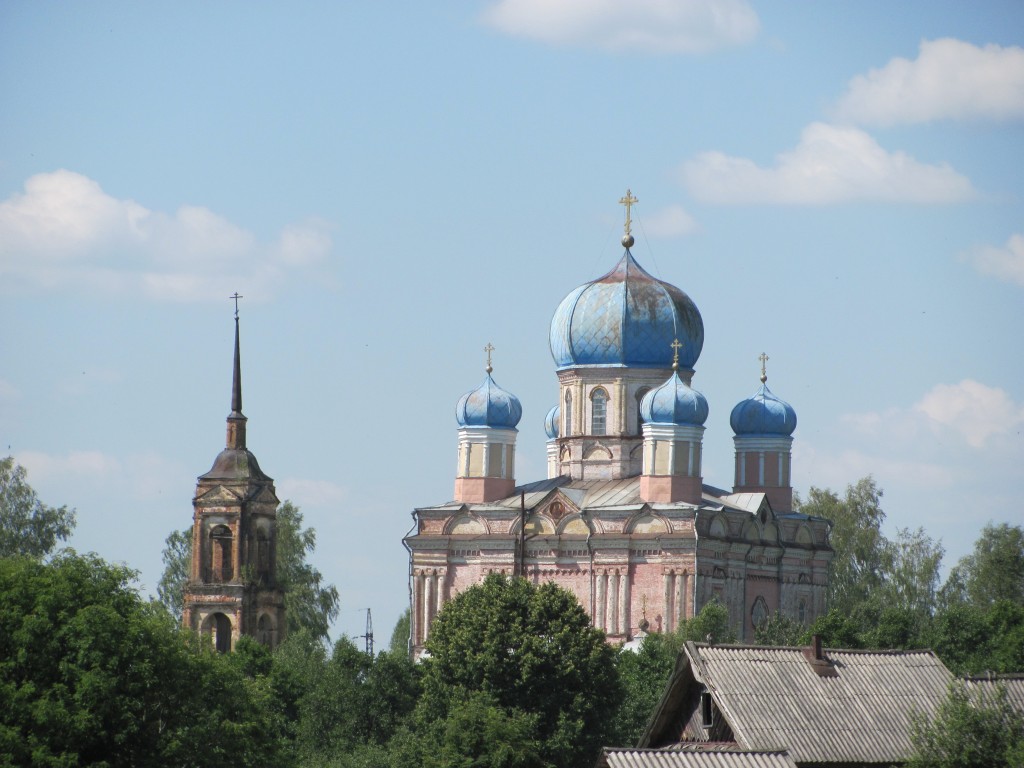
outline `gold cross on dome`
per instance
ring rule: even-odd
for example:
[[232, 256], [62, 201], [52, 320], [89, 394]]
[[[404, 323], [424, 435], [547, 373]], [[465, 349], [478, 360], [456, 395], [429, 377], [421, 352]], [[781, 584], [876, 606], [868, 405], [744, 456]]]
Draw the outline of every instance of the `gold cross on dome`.
[[766, 373], [766, 362], [769, 358], [766, 353], [762, 352], [758, 359], [761, 361], [761, 382], [765, 383], [767, 378]]
[[674, 349], [673, 366], [672, 364], [673, 369], [678, 369], [679, 350], [683, 345], [676, 338], [670, 346]]
[[484, 348], [484, 350], [487, 354], [487, 364], [486, 369], [487, 373], [491, 373], [493, 369], [492, 364], [491, 354], [495, 349], [492, 344], [489, 342]]
[[235, 318], [238, 319], [238, 300], [245, 297], [241, 296], [237, 291], [229, 298], [234, 300], [235, 306]]
[[631, 194], [631, 190], [627, 188], [627, 192], [625, 196], [619, 200], [619, 203], [625, 206], [626, 210], [626, 215], [624, 229], [626, 235], [631, 235], [631, 209], [632, 205], [638, 202], [638, 199]]

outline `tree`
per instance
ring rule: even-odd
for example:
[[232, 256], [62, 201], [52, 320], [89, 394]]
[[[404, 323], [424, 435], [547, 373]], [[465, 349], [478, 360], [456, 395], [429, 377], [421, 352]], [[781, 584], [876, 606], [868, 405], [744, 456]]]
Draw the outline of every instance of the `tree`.
[[[277, 578], [284, 591], [287, 621], [289, 634], [305, 632], [322, 641], [327, 641], [330, 626], [339, 611], [339, 595], [335, 585], [323, 585], [323, 577], [319, 570], [306, 561], [307, 555], [312, 555], [316, 546], [316, 529], [302, 527], [303, 516], [299, 508], [289, 501], [284, 501], [277, 510], [277, 544], [276, 553]], [[173, 616], [181, 617], [184, 588], [189, 576], [192, 547], [192, 530], [174, 531], [167, 537], [163, 554], [164, 570], [158, 586], [159, 600]]]
[[883, 493], [872, 477], [868, 476], [847, 487], [844, 498], [840, 499], [833, 491], [811, 487], [807, 501], [799, 503], [799, 512], [830, 520], [832, 524], [830, 540], [835, 553], [831, 563], [827, 603], [830, 609], [848, 610], [877, 591], [885, 584], [886, 576], [891, 570], [893, 558], [892, 546], [880, 531], [886, 516], [879, 503]]
[[493, 696], [483, 691], [466, 693], [454, 702], [447, 718], [435, 721], [419, 743], [415, 763], [426, 768], [450, 768], [455, 765], [469, 768], [545, 768], [552, 765], [543, 758], [544, 749], [538, 739], [538, 715], [515, 709], [508, 710], [499, 705]]
[[960, 680], [951, 684], [947, 698], [939, 707], [933, 719], [918, 717], [914, 719], [912, 737], [915, 753], [907, 763], [908, 768], [1017, 768], [1024, 764], [1024, 715], [1008, 703], [1005, 688], [997, 689], [994, 694], [983, 688], [968, 690]]
[[674, 669], [684, 641], [678, 634], [652, 633], [645, 636], [636, 651], [623, 647], [617, 652], [616, 663], [624, 693], [615, 720], [618, 725], [615, 737], [610, 743], [621, 745], [632, 745], [637, 743]]
[[407, 721], [416, 705], [419, 692], [418, 671], [406, 652], [397, 656], [383, 652], [374, 657], [361, 651], [346, 637], [335, 644], [331, 657], [324, 660], [320, 671], [299, 704], [300, 713], [298, 735], [299, 754], [305, 759], [338, 759], [366, 745], [384, 746], [399, 727]]
[[75, 525], [75, 510], [65, 507], [50, 507], [40, 501], [35, 491], [26, 480], [27, 472], [22, 466], [15, 464], [13, 457], [0, 458], [0, 557], [19, 555], [42, 557], [51, 553], [57, 542], [67, 540]]
[[389, 652], [394, 655], [404, 654], [409, 655], [409, 648], [411, 629], [411, 612], [409, 608], [406, 608], [397, 621], [391, 635], [389, 645]]
[[183, 613], [184, 595], [184, 587], [189, 577], [192, 548], [192, 528], [179, 531], [175, 531], [168, 535], [162, 555], [164, 570], [157, 587], [158, 599], [168, 610], [174, 618], [180, 621]]
[[126, 766], [169, 765], [207, 766], [234, 765], [279, 765], [280, 750], [274, 720], [268, 714], [263, 678], [249, 678], [228, 658], [200, 648], [192, 635], [183, 635], [167, 613], [142, 600], [132, 586], [133, 572], [92, 557], [67, 552], [46, 563], [26, 557], [0, 558], [0, 702], [0, 764], [51, 766], [82, 765]]
[[990, 605], [1002, 600], [1024, 604], [1024, 529], [1004, 523], [997, 525], [987, 524], [976, 542], [972, 554], [962, 558], [952, 571], [944, 591], [948, 600], [967, 600], [976, 605]]
[[316, 533], [314, 528], [302, 529], [303, 516], [298, 507], [286, 500], [277, 509], [277, 577], [284, 590], [288, 632], [304, 630], [323, 640], [327, 639], [331, 623], [336, 618], [339, 608], [339, 595], [335, 585], [324, 585], [321, 572], [306, 561], [306, 557], [314, 553], [316, 545]]
[[690, 619], [680, 622], [675, 634], [680, 638], [680, 647], [685, 641], [706, 642], [716, 644], [732, 644], [737, 642], [737, 634], [730, 621], [727, 608], [717, 599], [713, 599], [702, 607], [698, 613]]
[[481, 583], [457, 595], [442, 610], [433, 624], [427, 644], [428, 657], [422, 663], [424, 692], [417, 709], [419, 735], [429, 732], [435, 722], [457, 717], [461, 706], [472, 693], [485, 694], [517, 730], [526, 722], [533, 722], [530, 738], [540, 744], [541, 760], [566, 768], [589, 768], [614, 727], [613, 717], [622, 693], [614, 661], [614, 650], [605, 642], [603, 633], [591, 627], [588, 617], [573, 595], [550, 582], [535, 586], [524, 579], [490, 575]]
[[920, 526], [917, 530], [902, 529], [898, 532], [896, 541], [892, 545], [892, 564], [888, 575], [889, 593], [896, 605], [907, 609], [923, 619], [932, 615], [935, 609], [939, 586], [941, 565], [944, 550], [940, 543], [931, 539]]
[[777, 611], [774, 614], [755, 628], [754, 638], [756, 645], [779, 646], [794, 646], [799, 644], [806, 630], [805, 626], [799, 622], [788, 618]]

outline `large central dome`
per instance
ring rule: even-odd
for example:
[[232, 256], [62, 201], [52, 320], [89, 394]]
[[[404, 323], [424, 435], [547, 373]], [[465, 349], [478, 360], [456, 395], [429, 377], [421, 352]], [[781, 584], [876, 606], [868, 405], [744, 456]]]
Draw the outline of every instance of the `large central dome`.
[[701, 352], [704, 336], [702, 317], [693, 301], [677, 287], [652, 277], [639, 265], [627, 248], [617, 267], [604, 276], [577, 288], [564, 298], [555, 312], [550, 325], [550, 349], [558, 369], [588, 366], [653, 368], [670, 368], [672, 341], [679, 339], [679, 366], [692, 370]]

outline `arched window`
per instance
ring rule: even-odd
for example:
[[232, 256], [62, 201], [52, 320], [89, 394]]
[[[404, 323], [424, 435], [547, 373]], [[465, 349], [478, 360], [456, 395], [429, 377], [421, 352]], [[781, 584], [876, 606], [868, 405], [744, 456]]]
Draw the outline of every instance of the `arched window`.
[[751, 613], [752, 623], [755, 628], [760, 626], [767, 621], [769, 614], [767, 606], [763, 598], [759, 596], [755, 601]]
[[572, 396], [571, 391], [567, 390], [565, 394], [564, 423], [564, 428], [563, 435], [567, 437], [572, 435]]
[[263, 579], [269, 576], [270, 570], [270, 541], [263, 529], [257, 530], [257, 575]]
[[650, 387], [643, 387], [636, 392], [636, 414], [637, 434], [642, 434], [642, 426], [644, 422], [641, 410], [642, 401], [645, 395], [650, 391]]
[[274, 648], [274, 631], [273, 622], [267, 614], [261, 614], [257, 623], [257, 628], [256, 639], [262, 644], [270, 648]]
[[232, 553], [233, 534], [227, 526], [219, 525], [211, 530], [211, 560], [212, 580], [224, 582], [231, 580], [233, 576]]
[[591, 434], [597, 436], [606, 435], [607, 431], [607, 409], [608, 395], [602, 388], [596, 388], [591, 394], [592, 407], [591, 408]]
[[231, 648], [231, 639], [232, 629], [230, 620], [224, 613], [215, 613], [208, 616], [204, 621], [202, 627], [203, 634], [211, 637], [213, 645], [216, 651], [222, 653], [230, 652]]

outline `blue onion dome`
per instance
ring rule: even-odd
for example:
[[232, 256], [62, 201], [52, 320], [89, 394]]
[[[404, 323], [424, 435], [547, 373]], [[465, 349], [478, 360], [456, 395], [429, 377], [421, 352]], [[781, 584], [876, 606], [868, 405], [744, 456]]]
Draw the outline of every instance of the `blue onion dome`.
[[763, 380], [760, 389], [754, 396], [737, 404], [732, 411], [730, 418], [730, 424], [736, 436], [791, 436], [797, 425], [797, 419], [794, 409], [787, 403], [773, 395]]
[[641, 401], [640, 412], [645, 423], [684, 426], [703, 426], [708, 416], [709, 410], [707, 400], [703, 395], [686, 384], [679, 376], [677, 371], [673, 371], [672, 376], [660, 386], [647, 392]]
[[456, 419], [460, 427], [475, 426], [511, 429], [516, 427], [522, 415], [522, 407], [517, 397], [499, 387], [494, 381], [489, 371], [480, 387], [463, 395], [456, 408]]
[[664, 368], [664, 350], [675, 338], [682, 343], [679, 362], [684, 368], [692, 369], [702, 350], [704, 335], [702, 318], [695, 304], [683, 291], [648, 274], [636, 261], [628, 249], [615, 268], [602, 277], [578, 287], [562, 300], [551, 321], [549, 339], [551, 353], [558, 369], [586, 366]]
[[553, 440], [559, 438], [560, 409], [560, 405], [555, 405], [547, 414], [544, 421], [544, 426], [545, 432], [549, 440]]

